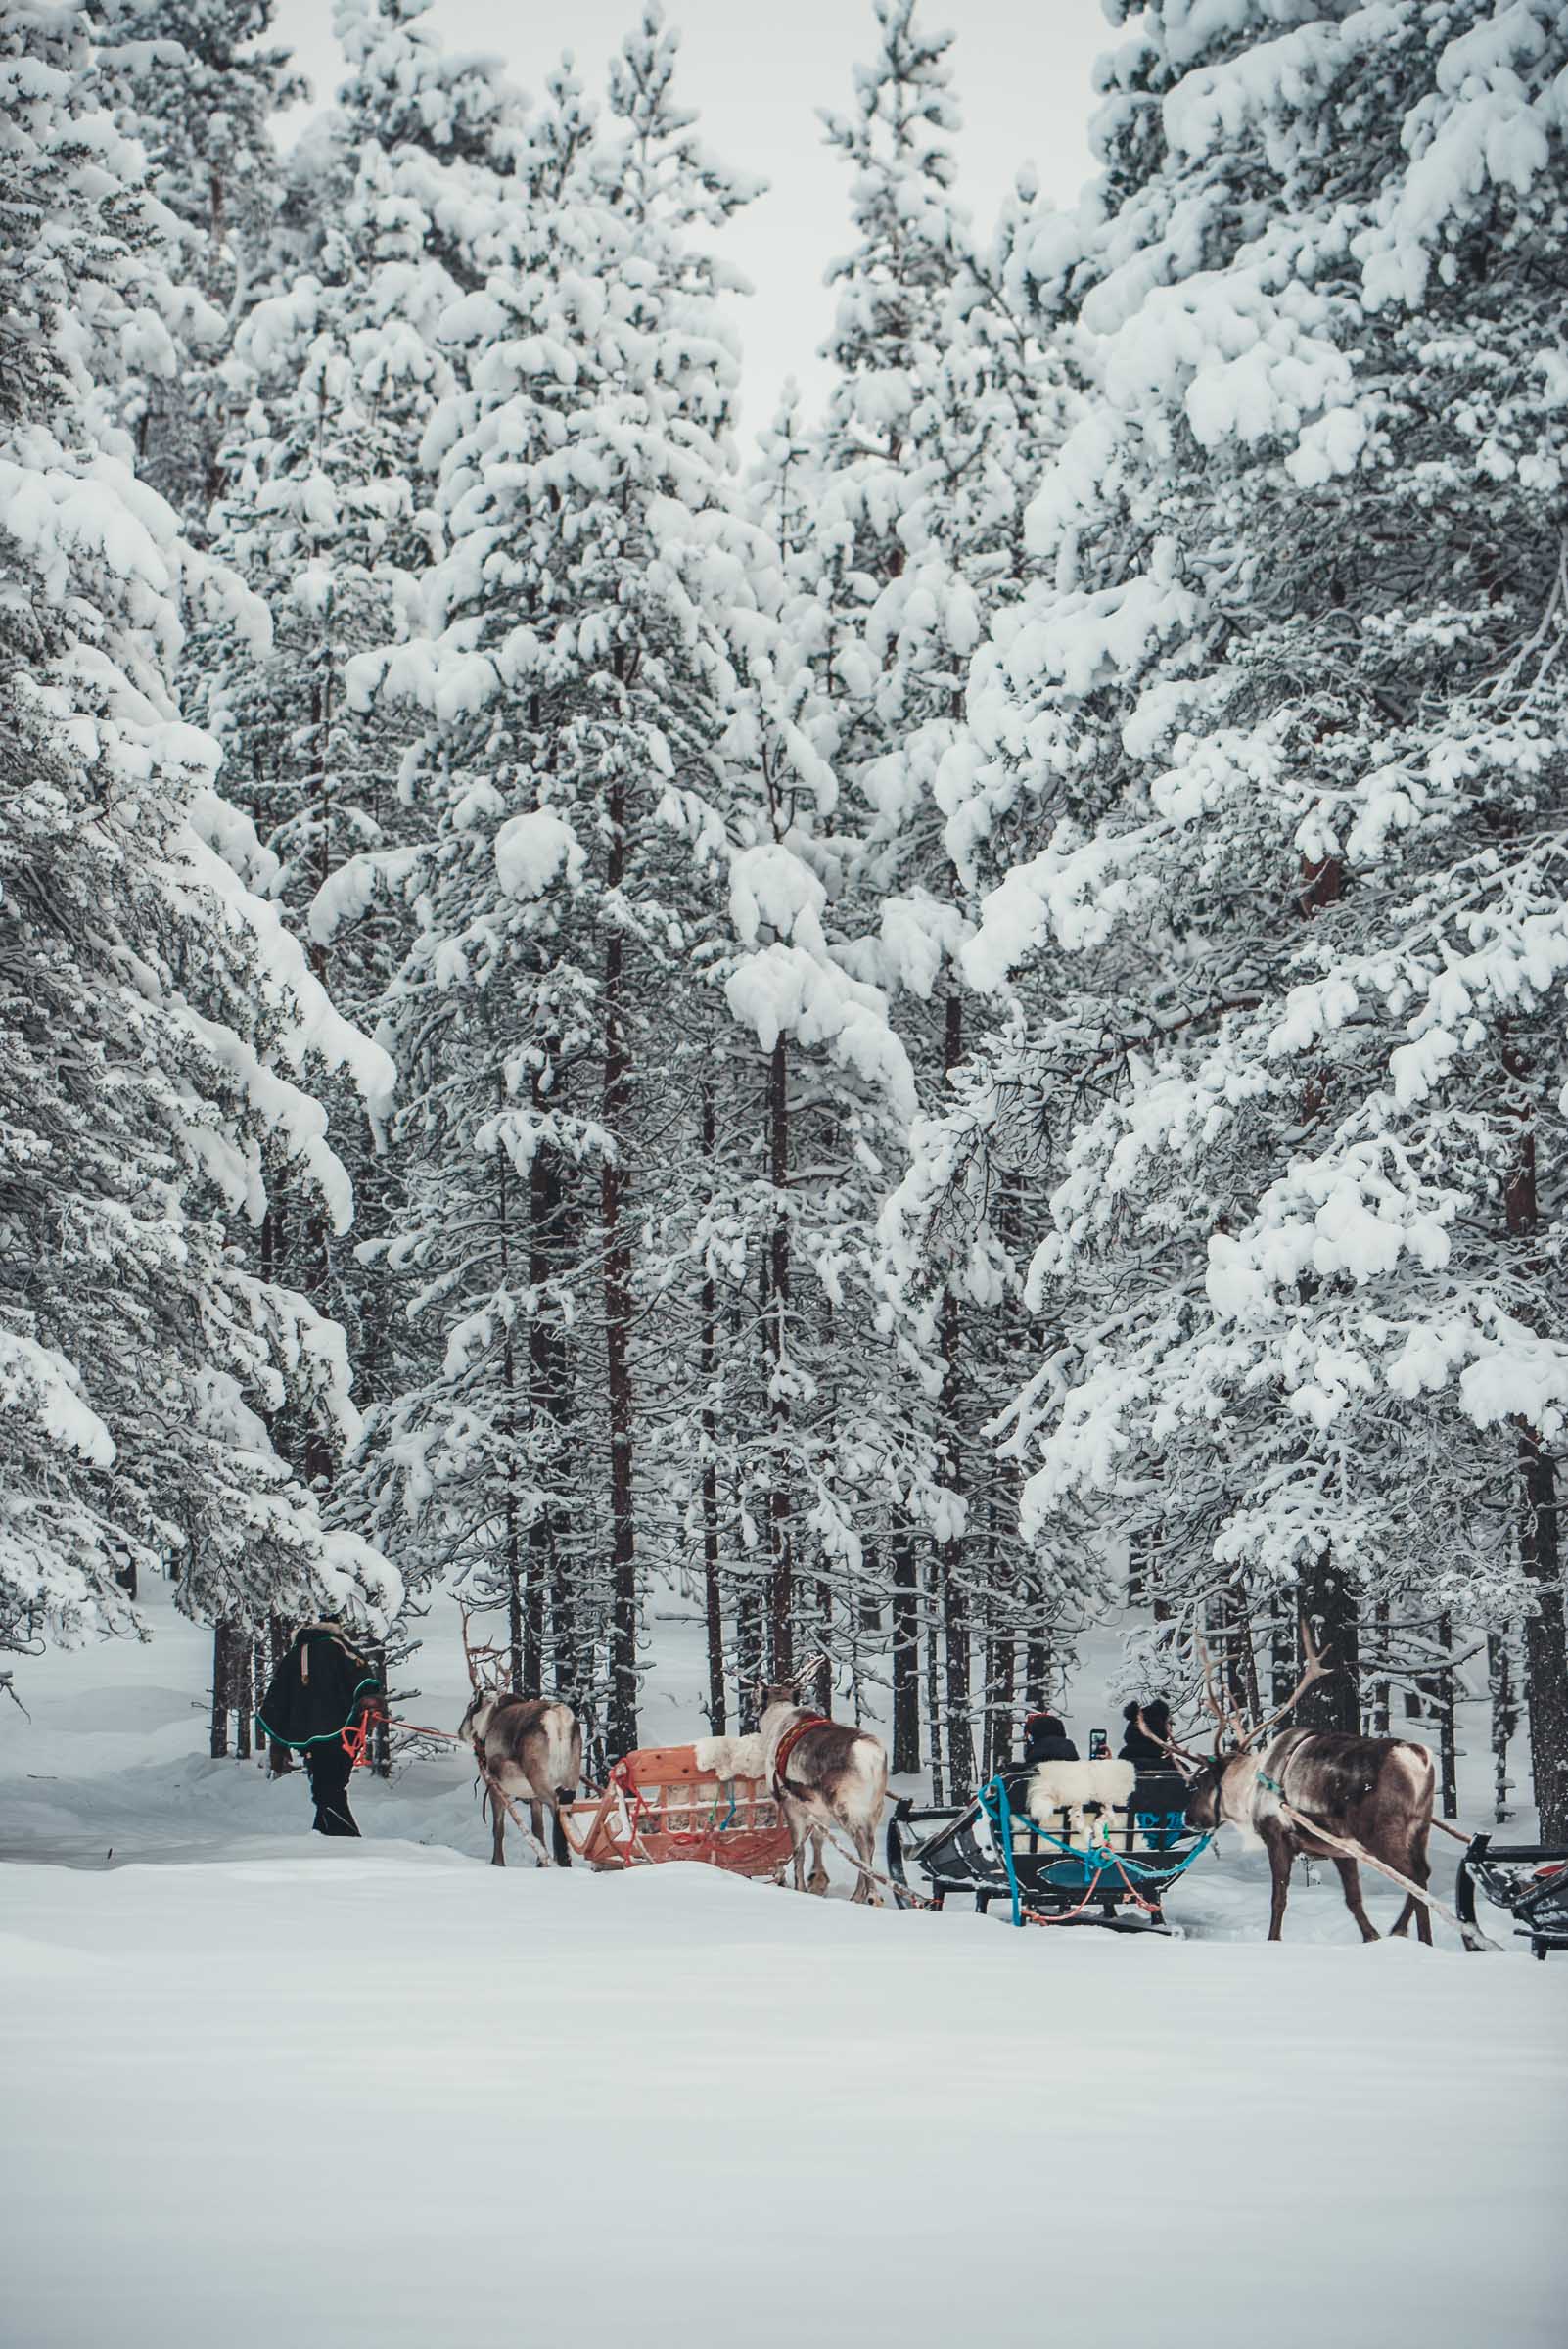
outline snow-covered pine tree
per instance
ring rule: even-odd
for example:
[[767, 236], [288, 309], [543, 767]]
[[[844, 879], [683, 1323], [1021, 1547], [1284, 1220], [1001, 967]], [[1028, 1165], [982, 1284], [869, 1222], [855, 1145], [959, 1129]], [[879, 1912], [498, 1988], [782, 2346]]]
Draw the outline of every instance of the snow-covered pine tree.
[[190, 298], [168, 272], [141, 152], [92, 101], [89, 10], [7, 0], [0, 7], [0, 267], [8, 324], [0, 410], [0, 693], [4, 698], [0, 1095], [4, 1103], [3, 1299], [5, 1536], [0, 1545], [0, 1642], [131, 1625], [116, 1568], [174, 1561], [183, 1607], [211, 1621], [260, 1622], [270, 1609], [394, 1600], [394, 1578], [363, 1542], [324, 1532], [312, 1497], [271, 1447], [265, 1417], [288, 1405], [353, 1432], [343, 1334], [300, 1297], [253, 1275], [234, 1236], [265, 1212], [264, 1164], [281, 1160], [344, 1224], [352, 1201], [302, 1076], [333, 1063], [352, 1066], [371, 1098], [385, 1098], [391, 1067], [335, 1015], [272, 910], [250, 896], [211, 845], [244, 828], [212, 792], [217, 746], [180, 719], [167, 681], [180, 650], [181, 611], [217, 603], [248, 619], [264, 645], [267, 616], [231, 576], [189, 548], [171, 507], [134, 476], [127, 443], [92, 429], [131, 368], [170, 353]]
[[681, 1037], [685, 907], [694, 862], [662, 809], [669, 781], [706, 773], [723, 720], [710, 688], [715, 629], [661, 557], [662, 539], [726, 499], [735, 357], [715, 307], [721, 277], [690, 233], [724, 220], [745, 193], [706, 158], [670, 92], [675, 44], [651, 9], [611, 70], [612, 135], [596, 143], [572, 75], [557, 75], [520, 169], [520, 205], [485, 287], [452, 309], [446, 331], [466, 349], [468, 389], [439, 411], [428, 438], [449, 547], [424, 579], [426, 633], [361, 672], [364, 698], [400, 698], [423, 710], [430, 727], [410, 771], [434, 838], [414, 879], [421, 930], [387, 1008], [405, 1082], [409, 1200], [390, 1260], [420, 1277], [413, 1310], [441, 1336], [429, 1371], [380, 1416], [364, 1486], [387, 1539], [458, 1566], [471, 1588], [510, 1608], [513, 1679], [531, 1687], [544, 1671], [599, 1713], [612, 1751], [636, 1742], [640, 1511], [633, 1477], [634, 1328], [647, 1308], [633, 1236], [654, 1203], [641, 1136], [658, 1136], [660, 1184], [679, 1183], [662, 1056]]
[[271, 118], [307, 92], [286, 50], [268, 44], [275, 0], [97, 0], [94, 79], [105, 106], [147, 154], [152, 193], [179, 224], [182, 278], [204, 297], [180, 340], [177, 366], [152, 372], [132, 359], [120, 412], [134, 435], [138, 475], [167, 497], [200, 544], [218, 483], [218, 454], [228, 418], [221, 368], [258, 269], [264, 269], [278, 203], [279, 161]]
[[[837, 365], [824, 435], [823, 534], [832, 542], [830, 660], [850, 699], [838, 760], [847, 787], [846, 826], [861, 839], [855, 883], [881, 946], [866, 967], [893, 990], [925, 1105], [940, 1109], [966, 1045], [966, 994], [958, 955], [972, 928], [974, 878], [986, 824], [968, 805], [962, 702], [965, 668], [992, 609], [1021, 593], [1032, 572], [1021, 530], [1024, 493], [1064, 426], [1062, 370], [1038, 343], [1032, 307], [1009, 280], [1008, 260], [1035, 206], [1030, 180], [1022, 179], [989, 249], [980, 247], [953, 199], [951, 34], [925, 29], [915, 0], [877, 0], [878, 55], [857, 73], [853, 116], [829, 119], [829, 136], [853, 166], [853, 251], [829, 271], [840, 298], [829, 354]], [[1046, 1598], [1019, 1543], [1010, 1482], [981, 1432], [1003, 1394], [996, 1355], [1017, 1343], [1008, 1299], [1017, 1293], [1003, 1228], [1018, 1216], [1017, 1200], [950, 1248], [928, 1222], [915, 1240], [899, 1218], [890, 1227], [883, 1268], [911, 1369], [900, 1380], [909, 1445], [941, 1458], [922, 1531], [930, 1540], [929, 1633], [941, 1644], [941, 1719], [930, 1724], [933, 1747], [955, 1786], [974, 1782], [976, 1718], [992, 1757], [1014, 1712], [1014, 1637], [1024, 1635], [1027, 1677], [1038, 1681]], [[895, 1642], [896, 1737], [902, 1769], [918, 1766], [911, 1738], [916, 1654], [903, 1630]], [[899, 1624], [907, 1627], [917, 1558], [913, 1528], [897, 1527]], [[973, 1643], [987, 1633], [986, 1688], [974, 1692]]]
[[[211, 517], [213, 549], [238, 570], [274, 614], [272, 649], [259, 661], [232, 631], [199, 632], [191, 648], [191, 692], [226, 747], [231, 789], [252, 815], [272, 864], [266, 885], [348, 1017], [368, 1017], [402, 959], [408, 929], [396, 893], [376, 883], [407, 860], [425, 821], [397, 786], [410, 730], [395, 712], [352, 708], [344, 685], [348, 662], [389, 638], [439, 538], [419, 455], [433, 410], [455, 387], [451, 359], [438, 345], [438, 320], [480, 274], [476, 245], [494, 231], [525, 104], [486, 60], [446, 57], [403, 0], [339, 0], [334, 21], [346, 63], [339, 110], [312, 137], [300, 171], [312, 182], [311, 206], [293, 206], [273, 249], [271, 274], [240, 323], [224, 372], [235, 418], [223, 455], [226, 484]], [[263, 1235], [264, 1255], [349, 1328], [360, 1397], [367, 1402], [393, 1384], [384, 1276], [336, 1244], [322, 1219], [280, 1191]], [[340, 1089], [331, 1101], [361, 1202], [355, 1239], [362, 1248], [384, 1227], [399, 1174]], [[310, 929], [308, 915], [330, 891], [331, 920]], [[334, 1467], [323, 1455], [305, 1463], [318, 1476]]]
[[888, 1494], [930, 1477], [925, 1460], [899, 1456], [903, 1428], [889, 1419], [872, 1242], [887, 1168], [899, 1150], [915, 1096], [906, 1054], [889, 1026], [885, 992], [853, 973], [854, 943], [842, 929], [849, 847], [834, 832], [839, 787], [828, 759], [840, 726], [819, 657], [829, 623], [812, 523], [820, 477], [791, 391], [763, 441], [747, 523], [721, 509], [666, 557], [681, 566], [697, 607], [715, 610], [727, 659], [713, 671], [714, 698], [728, 713], [710, 777], [669, 791], [669, 810], [702, 866], [706, 926], [694, 928], [688, 963], [708, 982], [707, 1017], [689, 1038], [699, 1074], [698, 1185], [659, 1230], [659, 1245], [694, 1266], [701, 1435], [700, 1519], [713, 1719], [725, 1711], [724, 1673], [732, 1663], [743, 1724], [756, 1681], [789, 1673], [808, 1651], [849, 1670], [855, 1705], [881, 1671]]
[[1158, 1580], [1179, 1622], [1229, 1629], [1239, 1695], [1255, 1671], [1246, 1628], [1300, 1608], [1325, 1626], [1340, 1670], [1316, 1718], [1359, 1719], [1357, 1643], [1376, 1608], [1492, 1628], [1526, 1615], [1536, 1788], [1547, 1835], [1568, 1834], [1568, 1715], [1556, 1486], [1568, 1379], [1561, 1243], [1565, 1056], [1564, 367], [1554, 294], [1564, 225], [1564, 16], [1553, 0], [1398, 0], [1372, 13], [1169, 1], [1126, 10], [1131, 36], [1102, 67], [1101, 186], [1075, 220], [1044, 223], [1029, 267], [1095, 346], [1098, 392], [1033, 502], [1031, 541], [1055, 577], [996, 623], [975, 667], [969, 705], [996, 795], [1031, 812], [1037, 840], [990, 899], [968, 971], [996, 990], [1048, 949], [1060, 1004], [1002, 1030], [974, 1085], [972, 1150], [1027, 1159], [1053, 1186], [1032, 1289], [1055, 1336], [1015, 1408], [1029, 1525], [1102, 1543], [1107, 1523], [1157, 1545]]

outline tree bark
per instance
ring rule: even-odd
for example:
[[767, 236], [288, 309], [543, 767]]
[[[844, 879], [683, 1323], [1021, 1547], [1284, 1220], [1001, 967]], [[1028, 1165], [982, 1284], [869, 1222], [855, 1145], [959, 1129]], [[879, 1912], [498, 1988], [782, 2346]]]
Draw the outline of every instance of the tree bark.
[[[544, 1692], [544, 1615], [546, 1590], [550, 1589], [557, 1646], [553, 1683], [558, 1689], [574, 1685], [573, 1664], [560, 1653], [563, 1624], [556, 1584], [557, 1548], [553, 1491], [560, 1464], [566, 1378], [565, 1338], [548, 1301], [550, 1283], [560, 1259], [564, 1189], [560, 1157], [551, 1145], [539, 1138], [530, 1164], [530, 1288], [535, 1303], [529, 1330], [530, 1421], [543, 1501], [529, 1528], [528, 1599], [524, 1631], [526, 1687], [531, 1692]], [[541, 1090], [541, 1072], [535, 1070], [531, 1084], [532, 1106], [541, 1115], [548, 1097]]]
[[914, 1539], [907, 1517], [896, 1508], [890, 1539], [892, 1596], [892, 1771], [899, 1774], [917, 1773], [920, 1769], [919, 1633], [918, 1577]]
[[987, 1579], [992, 1614], [986, 1648], [985, 1674], [986, 1701], [984, 1760], [985, 1774], [990, 1777], [1010, 1758], [1015, 1702], [1016, 1647], [1013, 1629], [1014, 1592], [1004, 1578], [997, 1497], [993, 1490], [987, 1502]]
[[1510, 1785], [1507, 1751], [1518, 1723], [1518, 1713], [1513, 1690], [1512, 1660], [1506, 1635], [1494, 1634], [1488, 1637], [1488, 1675], [1490, 1699], [1490, 1738], [1493, 1768], [1494, 1815], [1496, 1823], [1504, 1823], [1510, 1815], [1508, 1800]]
[[[503, 1517], [502, 1567], [508, 1629], [508, 1684], [513, 1695], [528, 1693], [524, 1635], [525, 1573], [516, 1493], [517, 1473], [516, 1449], [519, 1437], [516, 1359], [511, 1323], [507, 1324], [502, 1343], [501, 1378], [503, 1395], [501, 1425], [507, 1448], [502, 1504]], [[501, 1283], [504, 1289], [510, 1279], [511, 1250], [509, 1162], [504, 1148], [495, 1151], [497, 1243]], [[496, 1071], [497, 1104], [504, 1108], [506, 1096], [503, 1075]]]
[[[1519, 1496], [1518, 1539], [1521, 1567], [1535, 1593], [1535, 1606], [1523, 1626], [1532, 1771], [1544, 1843], [1568, 1842], [1568, 1623], [1565, 1619], [1555, 1461], [1533, 1425], [1514, 1420]], [[1501, 1060], [1517, 1091], [1518, 1144], [1504, 1198], [1509, 1238], [1521, 1244], [1522, 1269], [1538, 1275], [1539, 1201], [1532, 1065], [1523, 1050], [1505, 1037]]]
[[767, 1092], [769, 1180], [778, 1200], [770, 1238], [764, 1337], [770, 1387], [770, 1417], [773, 1442], [770, 1505], [770, 1578], [768, 1599], [772, 1680], [786, 1681], [793, 1670], [794, 1569], [790, 1449], [791, 1413], [783, 1379], [788, 1357], [788, 1321], [791, 1288], [790, 1230], [784, 1197], [789, 1185], [788, 1072], [787, 1038], [780, 1033], [770, 1054]]
[[1295, 1684], [1299, 1669], [1297, 1662], [1298, 1635], [1293, 1615], [1286, 1599], [1276, 1593], [1271, 1605], [1270, 1673], [1271, 1689], [1269, 1711], [1276, 1711], [1286, 1703]]
[[250, 1760], [252, 1752], [252, 1721], [254, 1702], [252, 1676], [252, 1643], [249, 1634], [236, 1631], [231, 1635], [229, 1698], [235, 1721], [235, 1751], [237, 1760]]
[[1331, 1554], [1325, 1551], [1315, 1564], [1302, 1575], [1298, 1588], [1300, 1609], [1323, 1657], [1334, 1669], [1305, 1690], [1287, 1726], [1310, 1729], [1360, 1732], [1360, 1630], [1356, 1588], [1336, 1571]]
[[210, 1759], [226, 1758], [229, 1749], [228, 1715], [230, 1707], [231, 1640], [227, 1625], [221, 1622], [213, 1626], [212, 1642], [212, 1674], [209, 1747]]
[[1043, 1592], [1038, 1575], [1031, 1575], [1024, 1581], [1029, 1610], [1025, 1645], [1025, 1673], [1024, 1705], [1026, 1711], [1046, 1709], [1051, 1651], [1040, 1618], [1043, 1601]]
[[[945, 1727], [948, 1781], [954, 1792], [974, 1786], [976, 1774], [970, 1706], [971, 1684], [971, 1608], [965, 1573], [965, 1543], [962, 1532], [951, 1531], [941, 1545], [946, 1707]], [[965, 1503], [966, 1466], [964, 1444], [964, 1387], [960, 1303], [949, 1278], [943, 1297], [940, 1324], [943, 1376], [941, 1405], [948, 1464], [947, 1487], [955, 1512]], [[962, 1056], [962, 999], [955, 990], [947, 995], [944, 1033], [943, 1073], [949, 1078]]]
[[[1440, 1798], [1443, 1817], [1451, 1819], [1456, 1818], [1458, 1811], [1457, 1778], [1457, 1735], [1455, 1676], [1451, 1660], [1446, 1660], [1437, 1677], [1440, 1765]], [[1451, 1617], [1446, 1613], [1439, 1618], [1438, 1635], [1447, 1659], [1452, 1658], [1453, 1631]]]
[[1532, 1772], [1544, 1844], [1561, 1845], [1568, 1841], [1568, 1634], [1565, 1623], [1561, 1569], [1559, 1514], [1554, 1462], [1533, 1428], [1521, 1427], [1517, 1438], [1522, 1505], [1519, 1532], [1521, 1563], [1537, 1594], [1536, 1608], [1524, 1625]]
[[[717, 1434], [715, 1389], [716, 1370], [716, 1288], [710, 1266], [705, 1264], [700, 1302], [699, 1371], [703, 1398], [700, 1418], [702, 1449], [700, 1498], [704, 1575], [705, 1625], [709, 1694], [707, 1711], [711, 1735], [724, 1735], [727, 1722], [716, 1459]], [[708, 1198], [713, 1196], [713, 1166], [716, 1145], [716, 1115], [715, 1087], [706, 1081], [701, 1088], [701, 1144], [708, 1173]]]
[[930, 1744], [930, 1765], [933, 1804], [944, 1802], [944, 1772], [941, 1730], [939, 1652], [940, 1586], [941, 1565], [934, 1559], [930, 1569], [927, 1597], [925, 1649], [927, 1716]]
[[[292, 1645], [292, 1632], [279, 1616], [271, 1613], [268, 1618], [268, 1658], [270, 1671], [275, 1673]], [[273, 1777], [291, 1773], [295, 1768], [294, 1754], [290, 1747], [276, 1739], [270, 1739], [268, 1746], [268, 1773]]]
[[1385, 1737], [1390, 1733], [1391, 1714], [1391, 1683], [1386, 1670], [1391, 1635], [1389, 1601], [1385, 1596], [1375, 1603], [1374, 1623], [1378, 1648], [1378, 1676], [1372, 1685], [1369, 1724], [1370, 1734]]
[[1242, 1721], [1250, 1724], [1262, 1720], [1264, 1714], [1244, 1592], [1231, 1585], [1216, 1592], [1209, 1619], [1219, 1646], [1221, 1680], [1227, 1707]]
[[[632, 1310], [632, 1251], [624, 1200], [624, 1151], [627, 1139], [630, 1059], [624, 1032], [624, 955], [622, 932], [612, 924], [607, 941], [603, 999], [604, 1027], [603, 1121], [610, 1142], [601, 1176], [608, 1416], [610, 1432], [610, 1504], [612, 1535], [612, 1613], [610, 1646], [609, 1745], [617, 1758], [634, 1750], [637, 1740], [637, 1611], [633, 1458], [634, 1410], [630, 1344]], [[614, 892], [623, 881], [625, 854], [625, 784], [620, 777], [611, 786], [608, 804], [610, 834], [607, 885]]]
[[[737, 1675], [739, 1729], [741, 1734], [750, 1734], [757, 1728], [759, 1717], [757, 1691], [765, 1678], [765, 1592], [761, 1576], [748, 1569], [737, 1577], [736, 1615], [736, 1671]], [[738, 1522], [741, 1515], [740, 1494], [735, 1495], [735, 1514]]]

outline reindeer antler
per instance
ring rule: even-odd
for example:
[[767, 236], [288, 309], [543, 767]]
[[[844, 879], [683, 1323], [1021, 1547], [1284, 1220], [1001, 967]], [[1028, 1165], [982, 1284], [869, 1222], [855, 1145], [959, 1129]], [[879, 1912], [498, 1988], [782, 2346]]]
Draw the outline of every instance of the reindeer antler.
[[1239, 1750], [1246, 1751], [1259, 1741], [1280, 1720], [1294, 1709], [1309, 1686], [1320, 1679], [1329, 1677], [1340, 1668], [1325, 1660], [1314, 1641], [1306, 1616], [1299, 1616], [1300, 1635], [1307, 1664], [1290, 1697], [1261, 1724], [1240, 1740]]
[[1220, 1751], [1226, 1738], [1232, 1739], [1239, 1747], [1245, 1744], [1239, 1720], [1223, 1702], [1217, 1688], [1214, 1665], [1205, 1641], [1194, 1633], [1193, 1642], [1202, 1670], [1205, 1693], [1204, 1702], [1217, 1723], [1216, 1753]]
[[829, 1661], [825, 1651], [818, 1651], [812, 1655], [791, 1676], [789, 1684], [800, 1690], [818, 1671], [828, 1667]]
[[[465, 1659], [473, 1692], [476, 1697], [492, 1691], [499, 1686], [501, 1678], [500, 1649], [494, 1645], [473, 1646], [470, 1636], [471, 1609], [459, 1602]], [[490, 1677], [484, 1677], [486, 1666]]]
[[1194, 1754], [1168, 1735], [1163, 1736], [1151, 1727], [1140, 1705], [1136, 1715], [1136, 1726], [1149, 1740], [1160, 1748], [1184, 1778], [1189, 1774], [1188, 1766], [1193, 1770], [1200, 1770], [1205, 1767], [1205, 1757]]

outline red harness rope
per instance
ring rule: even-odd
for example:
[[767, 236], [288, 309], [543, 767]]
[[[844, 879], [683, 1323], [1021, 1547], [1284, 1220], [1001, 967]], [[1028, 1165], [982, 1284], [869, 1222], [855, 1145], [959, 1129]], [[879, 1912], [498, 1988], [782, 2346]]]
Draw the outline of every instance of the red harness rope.
[[351, 1770], [366, 1767], [368, 1763], [368, 1745], [373, 1727], [385, 1717], [367, 1706], [361, 1713], [356, 1723], [346, 1725], [341, 1732], [341, 1742], [349, 1759]]
[[808, 1715], [791, 1726], [781, 1737], [775, 1753], [772, 1776], [775, 1796], [782, 1798], [787, 1792], [800, 1798], [809, 1790], [789, 1787], [786, 1780], [788, 1763], [797, 1745], [807, 1732], [814, 1727], [833, 1726], [827, 1717]]

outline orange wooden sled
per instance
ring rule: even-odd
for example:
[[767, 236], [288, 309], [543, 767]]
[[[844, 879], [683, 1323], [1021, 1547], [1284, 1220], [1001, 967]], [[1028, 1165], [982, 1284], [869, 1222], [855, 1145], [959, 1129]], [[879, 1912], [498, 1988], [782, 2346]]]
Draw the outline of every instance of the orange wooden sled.
[[699, 1861], [747, 1876], [779, 1876], [791, 1858], [791, 1839], [778, 1803], [765, 1779], [722, 1779], [698, 1766], [695, 1747], [688, 1745], [637, 1750], [613, 1766], [604, 1794], [564, 1807], [560, 1816], [574, 1852], [595, 1868], [617, 1868], [671, 1861]]

